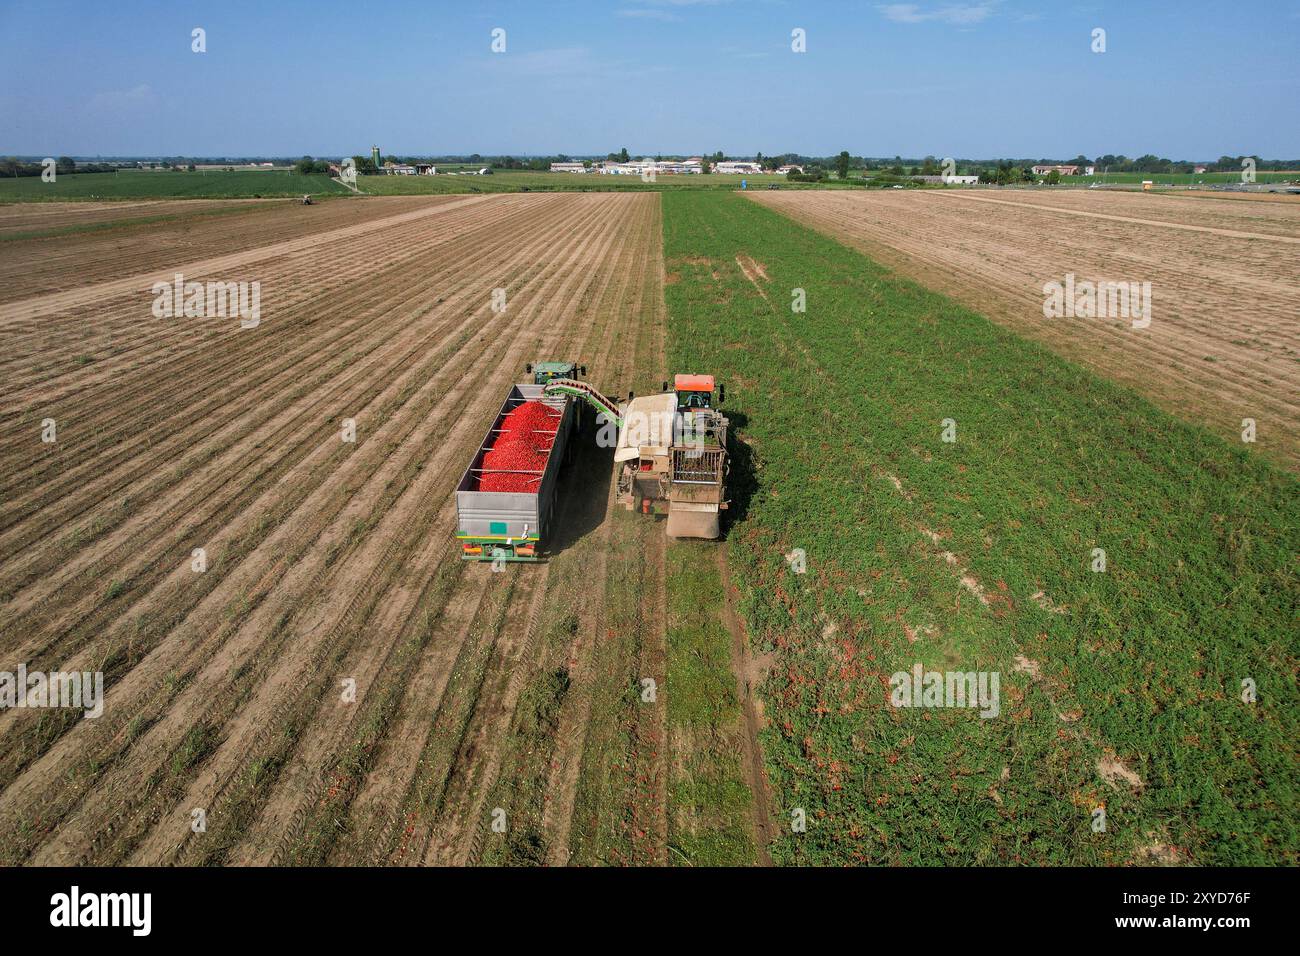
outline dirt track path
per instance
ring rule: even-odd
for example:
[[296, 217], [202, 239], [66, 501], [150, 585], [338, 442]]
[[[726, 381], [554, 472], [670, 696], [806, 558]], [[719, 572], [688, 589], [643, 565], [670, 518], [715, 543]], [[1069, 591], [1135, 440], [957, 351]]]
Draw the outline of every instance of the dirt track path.
[[762, 724], [759, 712], [760, 705], [755, 694], [756, 686], [761, 680], [744, 626], [735, 608], [735, 595], [728, 568], [726, 545], [718, 550], [718, 569], [725, 596], [723, 619], [732, 639], [731, 662], [736, 682], [736, 692], [743, 718], [743, 765], [746, 781], [753, 796], [752, 835], [758, 861], [762, 866], [772, 866], [773, 862], [769, 848], [776, 836], [772, 816], [772, 791], [767, 775], [759, 734]]

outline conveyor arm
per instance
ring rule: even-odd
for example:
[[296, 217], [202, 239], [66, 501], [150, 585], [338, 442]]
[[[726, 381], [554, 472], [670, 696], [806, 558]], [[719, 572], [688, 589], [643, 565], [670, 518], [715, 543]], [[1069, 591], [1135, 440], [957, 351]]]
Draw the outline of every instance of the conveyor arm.
[[618, 404], [605, 396], [588, 383], [583, 381], [566, 379], [556, 379], [547, 383], [543, 389], [544, 395], [563, 394], [574, 396], [587, 402], [621, 429], [624, 423], [618, 411]]

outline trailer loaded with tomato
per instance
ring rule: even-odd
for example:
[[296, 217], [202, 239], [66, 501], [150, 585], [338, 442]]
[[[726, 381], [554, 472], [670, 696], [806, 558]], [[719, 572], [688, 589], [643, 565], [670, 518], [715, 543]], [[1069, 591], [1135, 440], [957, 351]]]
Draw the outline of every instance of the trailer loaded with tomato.
[[571, 363], [548, 363], [527, 367], [534, 375], [534, 383], [513, 384], [499, 412], [457, 486], [458, 536], [464, 560], [537, 561], [550, 537], [561, 467], [576, 446], [575, 439], [586, 417], [582, 404], [567, 395], [545, 395], [542, 388], [553, 378], [573, 379], [586, 370]]
[[586, 369], [565, 361], [526, 366], [533, 383], [515, 384], [457, 487], [458, 535], [464, 560], [537, 561], [551, 539], [560, 469], [572, 452], [587, 419], [599, 426], [614, 454], [616, 500], [628, 509], [666, 517], [665, 530], [668, 537], [717, 539], [721, 532], [721, 512], [729, 507], [727, 481], [729, 471], [728, 420], [718, 408], [725, 400], [725, 388], [710, 375], [678, 374], [671, 389], [665, 380], [661, 394], [617, 400], [606, 396], [584, 379]]

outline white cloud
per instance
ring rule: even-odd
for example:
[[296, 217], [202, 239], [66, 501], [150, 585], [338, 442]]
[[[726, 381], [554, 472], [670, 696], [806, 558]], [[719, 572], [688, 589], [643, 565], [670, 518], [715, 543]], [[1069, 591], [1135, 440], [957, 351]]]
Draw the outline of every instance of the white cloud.
[[664, 22], [674, 22], [682, 19], [671, 10], [699, 6], [714, 6], [733, 2], [733, 0], [631, 0], [635, 5], [618, 11], [619, 16], [631, 18], [652, 19]]
[[634, 8], [617, 11], [619, 16], [628, 18], [651, 19], [663, 22], [672, 22], [679, 21], [680, 17], [668, 10], [657, 8]]
[[484, 54], [475, 60], [473, 66], [478, 75], [542, 82], [577, 83], [582, 84], [603, 80], [626, 80], [672, 72], [675, 68], [667, 64], [646, 64], [624, 59], [606, 59], [598, 57], [587, 47], [575, 46], [543, 49], [524, 53]]
[[877, 8], [885, 18], [893, 22], [911, 24], [930, 22], [937, 22], [955, 25], [969, 25], [982, 22], [992, 15], [996, 4], [995, 0], [988, 2], [950, 5], [923, 10], [919, 4], [901, 3], [877, 5]]

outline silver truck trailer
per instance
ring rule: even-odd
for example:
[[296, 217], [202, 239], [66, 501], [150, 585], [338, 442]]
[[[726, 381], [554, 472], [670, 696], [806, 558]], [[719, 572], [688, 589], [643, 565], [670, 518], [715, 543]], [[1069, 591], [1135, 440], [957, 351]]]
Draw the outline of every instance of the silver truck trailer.
[[[573, 447], [574, 434], [580, 429], [582, 416], [577, 402], [569, 396], [543, 394], [543, 384], [514, 384], [491, 427], [479, 446], [457, 487], [458, 539], [462, 545], [462, 560], [536, 561], [551, 538], [560, 469]], [[482, 477], [494, 472], [484, 467], [484, 458], [501, 432], [503, 422], [508, 413], [526, 401], [539, 401], [562, 413], [542, 471], [525, 473], [539, 478], [535, 492], [477, 491]]]

